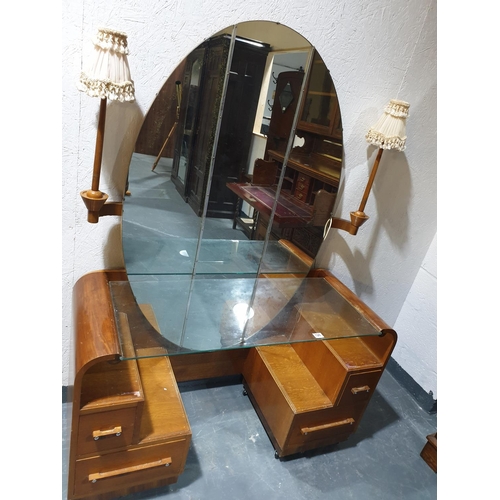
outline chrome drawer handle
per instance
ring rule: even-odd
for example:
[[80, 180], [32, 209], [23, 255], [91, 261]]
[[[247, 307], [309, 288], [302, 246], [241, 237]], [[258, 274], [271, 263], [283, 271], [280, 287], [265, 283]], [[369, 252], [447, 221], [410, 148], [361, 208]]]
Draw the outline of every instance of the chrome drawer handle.
[[170, 466], [173, 460], [169, 457], [152, 462], [138, 465], [112, 471], [89, 474], [88, 479], [91, 482], [96, 484], [97, 480], [113, 477], [129, 473], [152, 468], [162, 466]]
[[117, 426], [112, 429], [102, 431], [100, 430], [93, 431], [92, 435], [94, 440], [98, 441], [100, 437], [109, 436], [113, 435], [117, 437], [121, 435], [122, 431], [122, 430], [121, 426]]

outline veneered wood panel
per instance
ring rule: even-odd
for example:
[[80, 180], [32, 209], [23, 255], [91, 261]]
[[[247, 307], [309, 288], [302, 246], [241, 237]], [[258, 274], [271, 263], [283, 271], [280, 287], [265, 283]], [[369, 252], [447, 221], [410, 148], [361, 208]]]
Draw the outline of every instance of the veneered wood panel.
[[293, 420], [294, 414], [283, 394], [277, 385], [262, 359], [257, 348], [252, 348], [245, 364], [244, 376], [246, 384], [257, 406], [264, 416], [266, 424], [273, 438], [277, 443], [280, 448], [284, 447], [289, 430]]
[[296, 343], [292, 344], [294, 349], [332, 403], [336, 400], [346, 375], [346, 369], [333, 354], [331, 350], [323, 341], [318, 342]]
[[[144, 412], [146, 418], [142, 418], [139, 437], [142, 444], [160, 439], [171, 438], [175, 436], [185, 436], [188, 442], [191, 435], [191, 430], [168, 357], [164, 356], [138, 359], [138, 363], [145, 395]], [[147, 350], [138, 350], [138, 356], [144, 356], [148, 354]]]
[[291, 345], [286, 345], [266, 346], [261, 346], [256, 348], [275, 382], [278, 386], [287, 400], [292, 410], [296, 413], [330, 407], [332, 404], [316, 380], [309, 371], [299, 357]]
[[225, 377], [239, 375], [243, 372], [243, 365], [249, 353], [249, 349], [236, 349], [213, 352], [175, 355], [170, 357], [170, 361], [175, 374], [176, 380], [180, 382], [204, 379], [209, 378]]

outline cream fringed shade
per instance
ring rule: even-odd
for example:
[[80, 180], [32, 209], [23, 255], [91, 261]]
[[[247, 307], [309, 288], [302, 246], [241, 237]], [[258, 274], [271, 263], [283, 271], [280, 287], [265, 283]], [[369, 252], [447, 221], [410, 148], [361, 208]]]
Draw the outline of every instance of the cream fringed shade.
[[408, 117], [409, 103], [403, 101], [392, 99], [384, 109], [384, 113], [374, 126], [371, 127], [366, 135], [366, 140], [371, 144], [378, 146], [379, 150], [373, 167], [361, 202], [357, 211], [350, 213], [352, 226], [356, 227], [360, 227], [368, 218], [364, 211], [384, 149], [395, 149], [399, 151], [404, 151], [406, 144], [406, 118]]
[[359, 207], [357, 211], [350, 212], [350, 222], [344, 219], [331, 217], [325, 226], [324, 237], [328, 234], [329, 229], [333, 227], [347, 231], [354, 236], [358, 230], [369, 218], [364, 211], [375, 177], [384, 149], [395, 149], [399, 151], [404, 151], [406, 144], [406, 118], [408, 117], [409, 103], [403, 101], [392, 99], [385, 108], [382, 117], [371, 127], [366, 135], [366, 140], [371, 144], [378, 146], [379, 150], [371, 172]]
[[406, 118], [408, 117], [409, 103], [392, 99], [384, 109], [384, 113], [379, 119], [374, 126], [370, 128], [366, 136], [368, 142], [383, 149], [396, 149], [404, 152], [406, 140]]
[[100, 98], [99, 120], [98, 125], [92, 182], [91, 190], [81, 191], [81, 196], [88, 210], [88, 222], [97, 223], [100, 215], [110, 214], [110, 211], [104, 212], [102, 210], [107, 199], [108, 195], [99, 191], [99, 185], [103, 148], [107, 100], [116, 100], [122, 102], [135, 100], [134, 84], [131, 78], [127, 57], [128, 51], [127, 35], [122, 32], [104, 28], [100, 28], [93, 42], [93, 51], [91, 59], [82, 72], [79, 80], [78, 89], [90, 96]]
[[81, 73], [79, 89], [92, 97], [106, 98], [110, 100], [117, 100], [121, 102], [135, 100], [134, 89], [134, 84], [131, 78], [127, 56], [129, 52], [128, 48], [127, 37], [125, 33], [104, 28], [100, 28], [93, 42], [94, 46], [93, 55], [86, 69]]

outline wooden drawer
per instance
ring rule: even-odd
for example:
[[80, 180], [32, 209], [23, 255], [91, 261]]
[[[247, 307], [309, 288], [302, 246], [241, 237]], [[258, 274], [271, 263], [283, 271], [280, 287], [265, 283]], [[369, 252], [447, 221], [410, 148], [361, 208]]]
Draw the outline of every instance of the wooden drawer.
[[155, 446], [142, 447], [85, 459], [81, 459], [76, 462], [74, 496], [85, 496], [103, 493], [140, 484], [146, 484], [150, 482], [177, 476], [183, 471], [189, 447], [189, 440], [183, 439]]
[[356, 427], [357, 425], [356, 419], [357, 415], [327, 415], [332, 412], [327, 412], [323, 417], [310, 419], [309, 416], [303, 415], [296, 419], [290, 430], [287, 446], [288, 449], [295, 449], [299, 451], [325, 446], [346, 440]]
[[297, 177], [294, 192], [294, 196], [298, 199], [305, 202], [307, 197], [308, 192], [311, 180], [309, 176], [299, 173]]
[[372, 371], [359, 373], [357, 372], [349, 374], [339, 396], [337, 404], [338, 406], [351, 405], [364, 402], [369, 400], [375, 388], [382, 373], [382, 370], [374, 370]]
[[77, 455], [99, 454], [104, 451], [115, 450], [133, 444], [137, 407], [132, 407], [113, 411], [99, 412], [80, 416], [79, 423], [78, 434]]

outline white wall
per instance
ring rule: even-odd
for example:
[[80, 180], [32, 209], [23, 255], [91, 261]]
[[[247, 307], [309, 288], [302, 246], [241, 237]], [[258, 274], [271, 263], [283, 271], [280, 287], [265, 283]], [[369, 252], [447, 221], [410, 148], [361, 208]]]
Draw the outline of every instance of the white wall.
[[80, 71], [83, 47], [99, 26], [112, 27], [127, 32], [131, 51], [129, 61], [136, 88], [136, 103], [108, 106], [101, 187], [114, 201], [119, 199], [133, 145], [144, 116], [164, 81], [185, 55], [206, 38], [230, 24], [259, 19], [277, 21], [299, 32], [317, 48], [331, 71], [338, 92], [343, 121], [345, 144], [345, 179], [336, 215], [348, 217], [349, 211], [357, 209], [375, 152], [364, 140], [365, 133], [378, 117], [390, 98], [408, 100], [411, 105], [407, 128], [408, 140], [406, 153], [384, 152], [376, 183], [365, 210], [370, 219], [355, 237], [331, 230], [318, 262], [329, 267], [389, 324], [401, 326], [395, 358], [426, 390], [435, 392], [436, 373], [430, 373], [435, 357], [435, 342], [426, 350], [421, 338], [435, 335], [435, 331], [423, 332], [407, 328], [414, 313], [405, 302], [436, 233], [436, 0], [359, 0], [350, 2], [326, 0], [305, 3], [301, 0], [187, 0], [181, 1], [83, 0], [63, 3], [63, 161], [62, 165], [63, 225], [63, 374], [63, 385], [71, 384], [68, 365], [72, 321], [71, 298], [73, 285], [80, 276], [89, 271], [122, 265], [119, 218], [106, 216], [97, 224], [88, 224], [79, 192], [90, 187], [98, 105], [96, 101], [77, 91], [75, 83]]
[[400, 334], [393, 356], [404, 369], [416, 382], [428, 392], [432, 391], [432, 397], [437, 400], [437, 283], [437, 236], [435, 236], [398, 317], [394, 326], [395, 330]]

